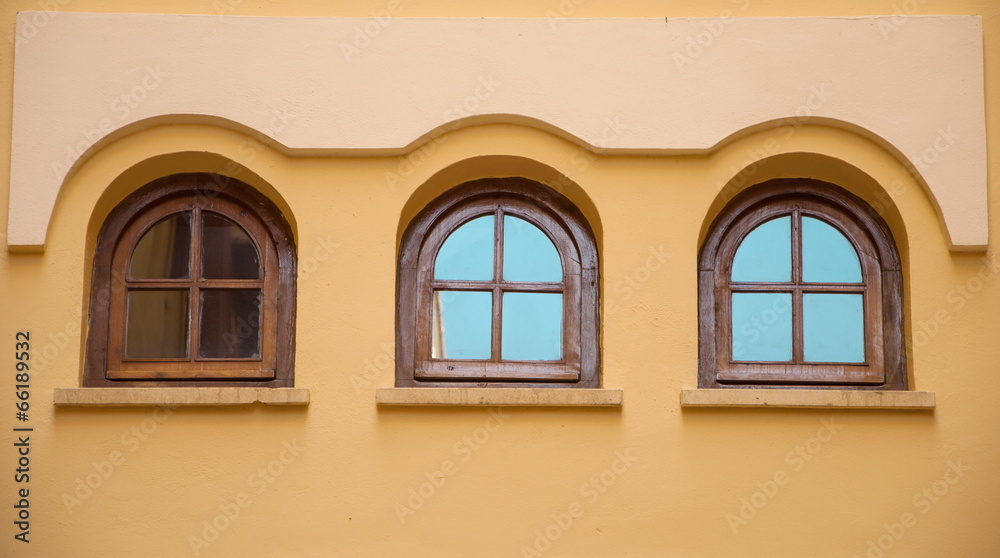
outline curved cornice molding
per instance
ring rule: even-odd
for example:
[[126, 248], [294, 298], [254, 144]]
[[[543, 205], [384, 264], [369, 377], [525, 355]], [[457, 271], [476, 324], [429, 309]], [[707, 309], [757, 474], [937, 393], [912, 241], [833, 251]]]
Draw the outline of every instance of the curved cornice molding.
[[[974, 16], [622, 19], [393, 19], [234, 17], [181, 15], [61, 13], [33, 36], [16, 44], [8, 246], [30, 249], [42, 247], [58, 192], [69, 173], [97, 148], [135, 129], [171, 121], [214, 122], [273, 140], [277, 149], [300, 155], [357, 155], [401, 153], [436, 135], [464, 125], [502, 121], [537, 127], [603, 152], [662, 154], [707, 152], [741, 131], [769, 123], [791, 125], [817, 118], [867, 131], [905, 159], [935, 199], [954, 249], [976, 249], [987, 244], [985, 115], [981, 18]], [[33, 12], [21, 12], [17, 27], [29, 25]]]

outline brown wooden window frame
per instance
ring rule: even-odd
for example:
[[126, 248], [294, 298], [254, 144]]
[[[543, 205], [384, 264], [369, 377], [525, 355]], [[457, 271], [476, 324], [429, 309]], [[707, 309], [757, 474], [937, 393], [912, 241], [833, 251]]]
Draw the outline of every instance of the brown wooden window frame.
[[[410, 224], [402, 237], [397, 270], [396, 387], [600, 387], [599, 353], [598, 272], [597, 252], [593, 233], [580, 211], [566, 197], [547, 186], [525, 178], [510, 177], [480, 179], [464, 183], [450, 190], [429, 204]], [[501, 275], [503, 219], [494, 219], [494, 277], [488, 281], [447, 281], [433, 279], [436, 254], [450, 234], [473, 218], [491, 215], [511, 215], [525, 220], [542, 230], [554, 244], [562, 263], [563, 279], [561, 283], [539, 283], [504, 281]], [[504, 361], [499, 357], [502, 292], [558, 292], [563, 294], [563, 328], [562, 361]], [[435, 289], [493, 291], [491, 360], [431, 359], [433, 293]]]
[[[130, 195], [109, 214], [99, 235], [95, 253], [90, 303], [90, 317], [83, 383], [85, 387], [293, 387], [296, 261], [294, 243], [290, 228], [277, 207], [258, 191], [239, 180], [211, 173], [183, 173], [155, 180]], [[124, 349], [126, 325], [126, 299], [129, 289], [166, 289], [188, 289], [189, 294], [187, 314], [188, 356], [184, 358], [163, 358], [125, 359]], [[206, 358], [199, 355], [199, 293], [205, 289], [261, 289], [261, 309], [259, 321], [260, 357], [240, 358]], [[197, 215], [214, 212], [242, 227], [257, 249], [261, 267], [260, 279], [205, 279], [200, 276], [200, 220]], [[145, 233], [164, 217], [191, 211], [191, 248], [189, 256], [189, 279], [135, 279], [128, 274], [133, 251]]]
[[[758, 388], [907, 389], [902, 297], [902, 275], [899, 257], [890, 229], [878, 213], [862, 199], [833, 184], [811, 179], [774, 179], [749, 188], [731, 201], [712, 224], [699, 255], [699, 369], [698, 384], [700, 388]], [[859, 364], [803, 362], [802, 294], [825, 292], [848, 292], [864, 294], [865, 363]], [[731, 304], [733, 292], [792, 292], [793, 334], [793, 357], [790, 363], [735, 361], [732, 357]], [[802, 216], [815, 217], [835, 227], [850, 241], [858, 254], [862, 270], [862, 284], [804, 283], [801, 276], [800, 222]], [[784, 283], [731, 282], [731, 270], [736, 251], [745, 237], [760, 224], [785, 215], [792, 216], [792, 281]]]

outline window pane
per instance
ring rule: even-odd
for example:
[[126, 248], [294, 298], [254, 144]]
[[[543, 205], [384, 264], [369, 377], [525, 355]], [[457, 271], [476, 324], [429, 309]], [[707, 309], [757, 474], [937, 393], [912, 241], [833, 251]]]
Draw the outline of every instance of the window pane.
[[136, 245], [130, 261], [129, 276], [136, 279], [185, 279], [189, 277], [189, 258], [191, 243], [191, 216], [190, 211], [169, 216], [159, 221], [148, 230]]
[[491, 355], [492, 293], [476, 291], [436, 291], [434, 295], [432, 345], [432, 358], [463, 359], [489, 359]]
[[199, 356], [205, 358], [260, 358], [260, 322], [261, 318], [260, 305], [261, 300], [260, 291], [256, 289], [215, 289], [201, 291], [201, 323], [199, 349]]
[[126, 359], [139, 358], [187, 358], [188, 334], [188, 290], [129, 290], [127, 297], [126, 335], [124, 343]]
[[545, 361], [560, 360], [562, 356], [562, 318], [563, 314], [562, 293], [503, 293], [501, 359], [506, 360], [524, 360]]
[[504, 280], [515, 281], [562, 282], [562, 269], [560, 257], [555, 247], [547, 235], [534, 225], [525, 220], [511, 216], [504, 216], [503, 275]]
[[863, 294], [829, 294], [807, 293], [803, 295], [803, 317], [804, 359], [809, 362], [861, 363], [865, 361], [864, 346], [864, 319]]
[[732, 269], [732, 281], [745, 282], [791, 282], [791, 216], [777, 218], [759, 225], [744, 238], [735, 254]]
[[792, 360], [792, 304], [791, 293], [732, 293], [732, 349], [733, 361], [753, 361], [786, 362]]
[[256, 248], [246, 231], [236, 223], [218, 214], [207, 212], [203, 213], [202, 276], [207, 279], [259, 279], [261, 274], [260, 269], [260, 259]]
[[852, 244], [839, 230], [818, 219], [810, 217], [802, 217], [802, 251], [803, 281], [810, 282], [860, 283], [862, 279], [860, 261]]
[[493, 280], [494, 225], [494, 215], [488, 215], [468, 221], [450, 234], [441, 247], [435, 261], [434, 278], [442, 280]]

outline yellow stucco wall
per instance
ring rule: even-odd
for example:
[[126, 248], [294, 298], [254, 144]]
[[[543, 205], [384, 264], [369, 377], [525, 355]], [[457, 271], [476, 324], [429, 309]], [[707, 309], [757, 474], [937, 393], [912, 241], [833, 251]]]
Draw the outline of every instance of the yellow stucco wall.
[[[704, 156], [599, 156], [544, 131], [518, 125], [489, 124], [450, 131], [433, 145], [401, 157], [288, 157], [235, 131], [195, 124], [156, 127], [121, 138], [99, 151], [68, 178], [60, 193], [44, 253], [0, 252], [0, 367], [6, 388], [0, 398], [0, 556], [52, 557], [215, 556], [489, 556], [992, 557], [1000, 555], [1000, 408], [994, 376], [1000, 352], [995, 316], [1000, 294], [988, 253], [952, 253], [930, 199], [901, 162], [876, 144], [843, 130], [792, 122], [788, 127], [748, 135]], [[98, 230], [112, 206], [146, 181], [169, 172], [224, 171], [262, 189], [287, 213], [296, 235], [299, 259], [296, 384], [312, 391], [308, 407], [54, 408], [52, 389], [79, 386], [92, 252]], [[935, 411], [748, 409], [680, 409], [679, 391], [697, 385], [696, 255], [707, 226], [732, 192], [771, 177], [810, 176], [842, 184], [882, 211], [896, 238], [904, 265], [910, 388], [937, 393]], [[395, 254], [404, 225], [428, 200], [460, 181], [489, 175], [522, 175], [556, 185], [581, 208], [595, 229], [601, 256], [603, 385], [625, 390], [622, 408], [378, 408], [374, 388], [393, 385]], [[986, 51], [987, 127], [990, 161], [1000, 159], [1000, 30], [1000, 4], [988, 1], [698, 1], [676, 2], [523, 1], [483, 4], [400, 0], [404, 16], [601, 17], [717, 16], [724, 8], [746, 16], [859, 15], [905, 13], [983, 14]], [[123, 0], [51, 1], [73, 11], [211, 13], [231, 3], [233, 15], [369, 16], [386, 2], [162, 1], [140, 4]], [[30, 544], [13, 540], [17, 499], [13, 354], [16, 331], [32, 331]], [[10, 153], [12, 44], [0, 44], [0, 153]], [[11, 0], [0, 5], [0, 28], [11, 39], [17, 10], [45, 9], [49, 3]], [[0, 157], [0, 220], [6, 219], [9, 157]], [[988, 189], [993, 210], [1000, 182], [992, 175]], [[763, 152], [768, 161], [740, 172]]]

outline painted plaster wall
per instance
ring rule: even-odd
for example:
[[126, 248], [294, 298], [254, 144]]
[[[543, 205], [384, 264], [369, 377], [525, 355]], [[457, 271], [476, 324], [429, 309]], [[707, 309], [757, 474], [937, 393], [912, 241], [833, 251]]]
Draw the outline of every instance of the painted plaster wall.
[[[100, 150], [68, 178], [55, 207], [45, 253], [0, 253], [0, 338], [8, 344], [2, 385], [13, 386], [14, 333], [30, 329], [34, 338], [31, 422], [31, 544], [14, 541], [14, 389], [0, 395], [3, 434], [0, 455], [0, 554], [18, 556], [193, 556], [191, 536], [205, 540], [199, 556], [523, 556], [525, 546], [545, 556], [865, 556], [882, 536], [885, 556], [997, 556], [1000, 413], [992, 377], [1000, 353], [993, 309], [1000, 306], [1000, 291], [987, 253], [950, 253], [948, 239], [925, 191], [892, 153], [844, 129], [796, 124], [750, 135], [703, 156], [596, 155], [554, 134], [520, 125], [485, 124], [449, 132], [429, 146], [398, 157], [292, 157], [239, 132], [205, 124], [160, 126], [126, 136]], [[299, 254], [296, 384], [312, 391], [309, 407], [54, 409], [52, 389], [79, 386], [90, 259], [101, 220], [129, 191], [164, 173], [201, 170], [232, 173], [270, 195], [293, 221]], [[911, 388], [937, 393], [936, 411], [680, 410], [677, 393], [697, 383], [696, 253], [707, 226], [732, 191], [777, 176], [809, 176], [840, 183], [878, 207], [892, 228], [903, 258]], [[594, 225], [602, 258], [604, 384], [626, 392], [622, 409], [410, 409], [376, 408], [373, 390], [392, 385], [394, 254], [404, 225], [428, 200], [460, 181], [489, 175], [522, 175], [561, 187]], [[983, 15], [989, 161], [1000, 158], [996, 91], [1000, 91], [1000, 8], [991, 2], [752, 2], [591, 3], [474, 5], [449, 2], [402, 2], [405, 16], [612, 17], [717, 16], [725, 9], [747, 16], [854, 16], [903, 12]], [[386, 3], [234, 3], [233, 15], [368, 16]], [[134, 2], [73, 0], [65, 10], [136, 12]], [[220, 4], [195, 1], [154, 4], [156, 12], [213, 13]], [[11, 88], [7, 85], [0, 117], [0, 151], [10, 153]], [[0, 13], [0, 27], [12, 35], [15, 11], [45, 8], [33, 2], [7, 2]], [[452, 472], [417, 509], [419, 490], [440, 471]], [[0, 54], [0, 83], [11, 84], [10, 44]], [[745, 524], [733, 523], [745, 501], [762, 505]], [[226, 525], [212, 542], [203, 522]], [[0, 156], [0, 178], [9, 176], [9, 159]], [[0, 195], [0, 219], [7, 219], [7, 195]], [[988, 183], [992, 210], [995, 206], [996, 177]]]

